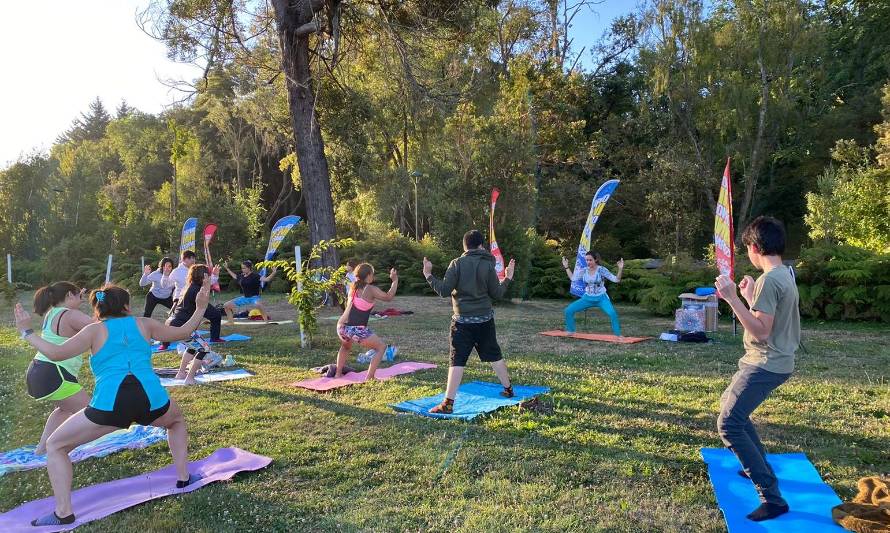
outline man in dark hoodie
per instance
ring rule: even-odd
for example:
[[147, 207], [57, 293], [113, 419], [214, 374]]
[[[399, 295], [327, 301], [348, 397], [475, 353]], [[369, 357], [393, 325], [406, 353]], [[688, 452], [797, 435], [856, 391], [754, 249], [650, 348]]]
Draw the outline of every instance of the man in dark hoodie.
[[464, 253], [449, 264], [442, 281], [432, 276], [432, 263], [424, 256], [422, 273], [434, 291], [441, 297], [451, 296], [453, 309], [450, 339], [450, 365], [445, 398], [441, 404], [431, 409], [431, 413], [449, 414], [453, 412], [453, 403], [463, 376], [464, 368], [471, 352], [475, 348], [481, 360], [490, 363], [504, 388], [500, 395], [508, 398], [514, 396], [507, 367], [496, 338], [492, 299], [503, 297], [515, 271], [515, 262], [512, 258], [506, 268], [506, 279], [500, 283], [495, 268], [495, 259], [484, 246], [484, 238], [478, 230], [471, 230], [463, 236]]

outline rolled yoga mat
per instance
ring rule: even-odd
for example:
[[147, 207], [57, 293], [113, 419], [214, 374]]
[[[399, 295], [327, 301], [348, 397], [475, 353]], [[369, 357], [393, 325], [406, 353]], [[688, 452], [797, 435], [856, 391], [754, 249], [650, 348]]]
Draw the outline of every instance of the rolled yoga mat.
[[761, 504], [752, 482], [738, 474], [741, 466], [734, 454], [727, 449], [702, 448], [700, 453], [708, 467], [708, 473], [713, 486], [718, 506], [723, 514], [729, 533], [791, 533], [846, 532], [832, 521], [832, 508], [842, 502], [831, 487], [824, 483], [816, 469], [803, 453], [779, 454], [767, 454], [767, 459], [778, 479], [780, 491], [790, 507], [789, 512], [774, 519], [761, 522], [752, 522], [745, 517]]
[[430, 413], [429, 410], [443, 401], [446, 394], [442, 393], [434, 396], [412, 400], [390, 405], [394, 410], [414, 413], [424, 416], [433, 418], [470, 420], [480, 415], [494, 411], [502, 407], [520, 404], [524, 401], [538, 395], [549, 392], [549, 387], [513, 385], [514, 397], [505, 398], [499, 394], [504, 388], [499, 384], [475, 381], [460, 385], [455, 400], [452, 414], [446, 414]]
[[[292, 384], [292, 386], [322, 392], [367, 381], [367, 375], [366, 371], [349, 373], [340, 378], [330, 378], [324, 377], [301, 381]], [[375, 375], [375, 379], [382, 380], [386, 380], [399, 375], [416, 372], [420, 370], [436, 368], [436, 364], [417, 362], [400, 362], [390, 367], [384, 368], [378, 368]]]
[[[189, 464], [189, 472], [193, 475], [201, 475], [201, 479], [182, 489], [176, 489], [177, 474], [173, 465], [154, 472], [94, 485], [76, 490], [72, 494], [72, 504], [77, 520], [71, 525], [59, 526], [33, 527], [30, 521], [54, 512], [54, 501], [52, 497], [27, 503], [0, 515], [0, 530], [6, 533], [17, 532], [41, 533], [70, 530], [89, 522], [100, 519], [127, 508], [155, 499], [196, 490], [212, 482], [230, 479], [239, 472], [259, 470], [269, 465], [273, 459], [235, 448], [223, 448], [215, 451], [206, 458]], [[188, 517], [183, 517], [184, 522], [188, 522]]]
[[614, 335], [589, 333], [571, 333], [561, 330], [552, 330], [548, 331], [540, 332], [540, 335], [556, 337], [566, 337], [583, 340], [604, 342], [620, 344], [630, 344], [645, 341], [654, 337], [618, 337]]

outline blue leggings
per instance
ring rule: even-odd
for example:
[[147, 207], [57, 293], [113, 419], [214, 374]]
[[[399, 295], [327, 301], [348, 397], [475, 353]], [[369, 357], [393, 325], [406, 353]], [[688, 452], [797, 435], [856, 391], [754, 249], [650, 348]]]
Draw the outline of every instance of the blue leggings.
[[576, 332], [575, 318], [575, 314], [591, 307], [598, 307], [609, 317], [613, 334], [617, 336], [621, 336], [621, 331], [618, 316], [607, 294], [596, 296], [584, 295], [564, 309], [565, 320], [565, 331], [572, 333]]

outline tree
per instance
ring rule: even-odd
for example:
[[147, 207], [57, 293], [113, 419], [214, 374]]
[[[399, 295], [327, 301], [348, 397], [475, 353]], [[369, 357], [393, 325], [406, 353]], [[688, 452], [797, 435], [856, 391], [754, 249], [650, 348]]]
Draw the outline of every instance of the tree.
[[[412, 32], [418, 39], [423, 33], [447, 31], [460, 32], [479, 8], [479, 2], [438, 0], [391, 1], [371, 0], [346, 3], [339, 0], [274, 0], [270, 2], [248, 1], [241, 2], [182, 0], [156, 0], [142, 16], [143, 26], [153, 23], [157, 36], [168, 44], [170, 56], [185, 61], [202, 60], [205, 71], [204, 82], [215, 67], [231, 62], [241, 62], [253, 65], [257, 77], [266, 77], [269, 84], [281, 75], [286, 93], [300, 182], [306, 202], [307, 215], [312, 243], [333, 239], [336, 231], [329, 169], [317, 108], [318, 83], [330, 75], [336, 84], [336, 72], [342, 57], [351, 48], [340, 45], [349, 42], [348, 33], [363, 25], [377, 27], [378, 35], [388, 39], [404, 70], [404, 77], [412, 95], [419, 95], [425, 88], [412, 69], [410, 47], [404, 34]], [[332, 248], [321, 255], [323, 264], [332, 266], [338, 263], [336, 249]], [[268, 39], [268, 33], [274, 29], [277, 40]], [[268, 61], [276, 57], [279, 63], [275, 66]]]
[[87, 112], [82, 113], [80, 117], [74, 120], [70, 129], [63, 134], [58, 141], [66, 141], [77, 142], [87, 140], [97, 141], [103, 138], [106, 128], [110, 122], [111, 118], [100, 99], [98, 97], [90, 104]]

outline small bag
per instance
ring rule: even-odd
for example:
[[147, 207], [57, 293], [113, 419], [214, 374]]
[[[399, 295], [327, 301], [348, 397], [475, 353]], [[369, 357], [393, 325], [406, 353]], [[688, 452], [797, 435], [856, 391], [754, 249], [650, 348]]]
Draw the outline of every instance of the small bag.
[[705, 311], [702, 309], [677, 309], [675, 315], [675, 327], [674, 329], [682, 331], [705, 331]]

